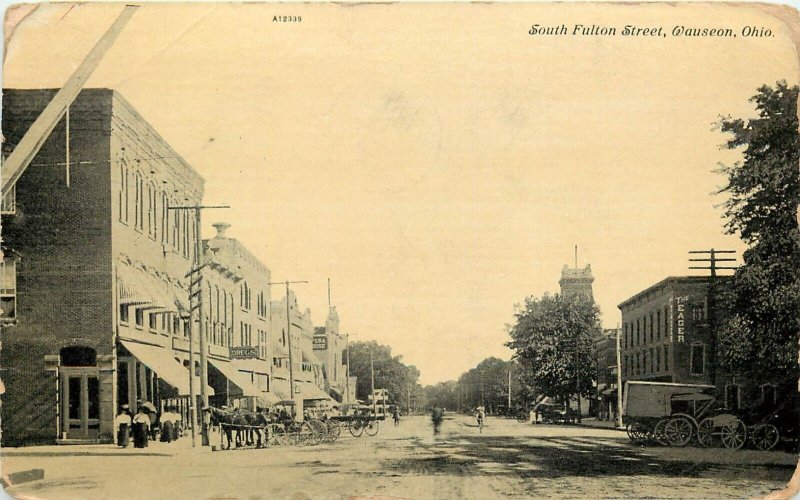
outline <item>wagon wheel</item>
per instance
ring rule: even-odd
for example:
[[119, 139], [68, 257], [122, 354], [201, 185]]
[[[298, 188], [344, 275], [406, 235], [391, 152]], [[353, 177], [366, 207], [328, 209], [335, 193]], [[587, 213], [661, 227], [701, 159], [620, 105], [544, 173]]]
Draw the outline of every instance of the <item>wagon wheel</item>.
[[317, 433], [310, 423], [306, 421], [300, 424], [297, 430], [298, 443], [303, 446], [315, 445], [320, 442], [321, 438]]
[[285, 428], [281, 425], [273, 424], [270, 430], [272, 434], [270, 441], [271, 444], [275, 444], [285, 446], [290, 443], [290, 439], [287, 433]]
[[778, 429], [773, 424], [761, 424], [754, 427], [751, 433], [751, 439], [756, 448], [763, 451], [767, 451], [770, 450], [776, 446], [780, 438]]
[[370, 421], [366, 423], [365, 429], [364, 429], [366, 434], [370, 436], [374, 436], [378, 433], [379, 427], [379, 422], [376, 420], [370, 420]]
[[327, 426], [322, 422], [318, 420], [314, 419], [309, 419], [308, 422], [309, 425], [313, 431], [313, 444], [318, 444], [322, 442], [328, 442], [328, 437]]
[[744, 445], [747, 435], [747, 430], [745, 425], [741, 420], [738, 419], [733, 423], [726, 425], [721, 428], [721, 438], [724, 446], [729, 449], [739, 449]]
[[341, 428], [339, 422], [335, 420], [328, 420], [327, 423], [328, 433], [330, 437], [330, 442], [335, 442], [339, 437], [341, 432]]
[[660, 419], [657, 423], [653, 430], [653, 437], [655, 441], [663, 446], [668, 446], [668, 442], [664, 433], [664, 430], [668, 419]]
[[350, 432], [352, 436], [357, 437], [361, 436], [363, 432], [364, 428], [360, 419], [357, 419], [350, 422], [348, 427]]
[[673, 417], [668, 420], [664, 427], [664, 437], [670, 446], [677, 447], [682, 447], [689, 443], [692, 437], [693, 431], [693, 426], [690, 420], [684, 417]]
[[715, 426], [713, 417], [707, 417], [701, 421], [698, 427], [698, 432], [697, 436], [699, 444], [704, 447], [710, 447], [714, 445], [714, 430]]

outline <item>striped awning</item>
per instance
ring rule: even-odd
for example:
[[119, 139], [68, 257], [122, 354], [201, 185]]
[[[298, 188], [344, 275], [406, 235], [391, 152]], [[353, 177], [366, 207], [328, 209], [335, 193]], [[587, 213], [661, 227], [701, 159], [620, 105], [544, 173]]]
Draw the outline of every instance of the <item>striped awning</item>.
[[[118, 267], [117, 278], [117, 285], [119, 296], [119, 303], [150, 310], [154, 312], [180, 312], [181, 306], [178, 290], [164, 281], [142, 269], [122, 262]], [[188, 301], [188, 297], [184, 300]]]

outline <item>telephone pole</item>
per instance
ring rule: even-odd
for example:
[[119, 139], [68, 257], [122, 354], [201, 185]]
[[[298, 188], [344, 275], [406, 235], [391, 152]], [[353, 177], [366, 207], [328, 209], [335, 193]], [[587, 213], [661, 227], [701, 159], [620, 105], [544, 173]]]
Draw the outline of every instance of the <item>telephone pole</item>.
[[[195, 332], [192, 319], [192, 311], [198, 310], [198, 324], [197, 333], [199, 337], [200, 361], [200, 392], [203, 408], [208, 407], [208, 396], [207, 392], [208, 378], [207, 356], [208, 351], [204, 329], [202, 291], [202, 276], [201, 271], [204, 266], [201, 262], [202, 258], [201, 229], [201, 209], [226, 209], [231, 207], [227, 205], [197, 205], [195, 206], [184, 206], [166, 207], [170, 210], [194, 212], [195, 226], [195, 251], [193, 266], [188, 274], [190, 281], [189, 293], [190, 305], [189, 331], [190, 335], [189, 344], [190, 382], [191, 413], [192, 425], [192, 443], [194, 447], [195, 434], [194, 430], [197, 414], [197, 402], [194, 389], [194, 352]], [[201, 420], [201, 446], [209, 446], [208, 426], [204, 414]], [[191, 304], [194, 299], [195, 305]]]
[[297, 421], [302, 421], [303, 417], [302, 412], [298, 407], [295, 393], [294, 376], [294, 364], [292, 344], [291, 324], [290, 305], [290, 292], [289, 285], [291, 284], [308, 283], [308, 281], [287, 281], [281, 282], [271, 282], [267, 285], [273, 285], [284, 284], [286, 292], [287, 335], [287, 337], [289, 356], [289, 375], [290, 397], [295, 403], [295, 419], [300, 419]]
[[717, 333], [716, 329], [717, 315], [717, 310], [716, 303], [718, 270], [736, 270], [737, 266], [721, 266], [717, 264], [720, 262], [734, 262], [738, 259], [734, 257], [718, 257], [719, 254], [728, 255], [736, 254], [736, 250], [717, 250], [713, 248], [707, 250], [691, 250], [688, 254], [695, 254], [708, 255], [701, 258], [690, 258], [689, 262], [696, 262], [707, 263], [707, 266], [689, 266], [689, 269], [710, 270], [710, 279], [708, 287], [707, 300], [708, 305], [707, 318], [708, 329], [710, 333], [711, 343], [709, 357], [709, 373], [711, 384], [716, 384], [716, 355]]
[[622, 379], [621, 354], [621, 334], [622, 330], [619, 324], [617, 324], [616, 339], [616, 363], [617, 397], [617, 406], [616, 425], [621, 428], [623, 425], [622, 419], [623, 407]]

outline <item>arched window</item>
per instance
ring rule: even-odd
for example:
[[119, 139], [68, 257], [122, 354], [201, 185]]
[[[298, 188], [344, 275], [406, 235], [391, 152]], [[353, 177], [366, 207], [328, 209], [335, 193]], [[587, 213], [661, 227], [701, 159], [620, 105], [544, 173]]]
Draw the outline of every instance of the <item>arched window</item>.
[[[170, 228], [169, 243], [172, 248], [177, 248], [179, 216], [179, 210], [170, 210], [170, 215], [171, 223]], [[170, 206], [178, 206], [177, 202], [172, 198]]]
[[60, 363], [62, 366], [79, 367], [83, 367], [96, 366], [96, 353], [94, 349], [87, 347], [79, 346], [64, 347], [60, 351]]
[[164, 246], [168, 243], [169, 225], [169, 201], [166, 193], [162, 192], [161, 195], [161, 241]]
[[148, 182], [148, 233], [151, 239], [156, 240], [157, 238], [158, 220], [157, 213], [157, 196], [155, 184], [152, 182]]
[[188, 259], [189, 255], [189, 219], [190, 221], [189, 211], [183, 210], [183, 229], [182, 233], [183, 241], [183, 256]]
[[135, 185], [135, 228], [140, 230], [143, 228], [144, 214], [144, 192], [143, 179], [142, 174], [137, 170], [134, 175]]
[[119, 204], [119, 220], [127, 224], [129, 221], [129, 168], [123, 159], [120, 165], [120, 181]]

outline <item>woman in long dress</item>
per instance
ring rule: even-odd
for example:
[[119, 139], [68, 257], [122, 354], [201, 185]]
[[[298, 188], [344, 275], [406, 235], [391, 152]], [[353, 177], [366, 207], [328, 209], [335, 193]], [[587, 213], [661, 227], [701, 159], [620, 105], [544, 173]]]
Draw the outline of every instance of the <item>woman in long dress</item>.
[[143, 413], [141, 407], [133, 418], [133, 432], [134, 448], [147, 448], [148, 443], [150, 420], [147, 414]]

